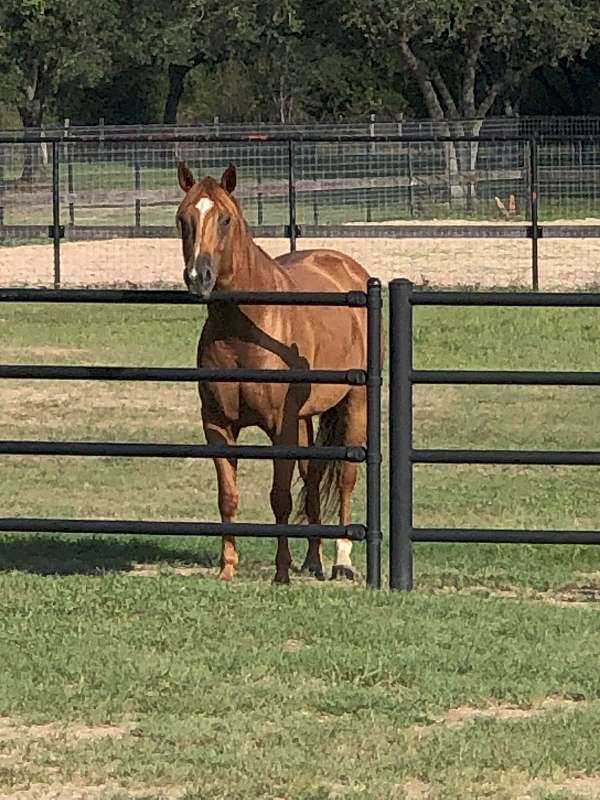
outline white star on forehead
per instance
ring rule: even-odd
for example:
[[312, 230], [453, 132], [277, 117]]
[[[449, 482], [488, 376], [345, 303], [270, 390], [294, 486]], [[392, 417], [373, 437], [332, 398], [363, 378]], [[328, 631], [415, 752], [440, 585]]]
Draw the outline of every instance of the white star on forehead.
[[202, 222], [203, 217], [207, 214], [214, 205], [213, 201], [206, 197], [202, 197], [198, 202], [196, 206], [200, 214], [201, 220]]

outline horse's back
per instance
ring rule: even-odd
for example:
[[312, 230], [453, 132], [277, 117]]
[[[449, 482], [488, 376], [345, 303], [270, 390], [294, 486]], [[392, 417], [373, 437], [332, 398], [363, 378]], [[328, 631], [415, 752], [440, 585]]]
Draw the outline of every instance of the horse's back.
[[279, 256], [275, 259], [280, 265], [290, 270], [290, 276], [293, 282], [301, 289], [312, 290], [336, 291], [365, 290], [370, 276], [366, 270], [355, 260], [339, 251], [327, 249], [313, 249], [296, 251]]

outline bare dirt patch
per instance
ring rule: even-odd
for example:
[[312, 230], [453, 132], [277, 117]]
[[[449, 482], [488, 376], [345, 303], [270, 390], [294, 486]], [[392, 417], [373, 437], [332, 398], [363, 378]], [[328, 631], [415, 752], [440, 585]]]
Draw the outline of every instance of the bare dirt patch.
[[595, 800], [600, 797], [600, 775], [596, 776], [583, 776], [569, 777], [559, 781], [554, 781], [534, 780], [521, 790], [521, 792], [516, 796], [517, 800], [536, 800], [541, 796], [545, 796], [563, 791], [571, 792], [581, 797], [592, 798]]
[[501, 720], [528, 719], [539, 717], [551, 711], [572, 710], [577, 707], [581, 707], [583, 701], [575, 698], [558, 696], [552, 696], [547, 698], [537, 707], [525, 707], [509, 704], [498, 704], [482, 708], [466, 705], [450, 709], [443, 715], [430, 724], [413, 726], [412, 730], [420, 737], [431, 733], [435, 728], [443, 727], [454, 729], [460, 729], [471, 723], [487, 719]]
[[[435, 589], [435, 593], [452, 594], [464, 594], [477, 596], [521, 600], [535, 600], [559, 606], [578, 607], [584, 607], [589, 609], [600, 610], [600, 584], [593, 580], [588, 583], [583, 583], [561, 589], [544, 591], [537, 591], [533, 589], [509, 588], [491, 588], [487, 586], [476, 585], [460, 588], [453, 586], [440, 587]], [[592, 576], [585, 576], [589, 579]]]
[[600, 611], [600, 587], [594, 586], [577, 586], [563, 591], [536, 593], [533, 599], [540, 599], [546, 602], [557, 605], [593, 608]]
[[189, 577], [194, 576], [206, 577], [215, 573], [215, 565], [207, 566], [196, 565], [192, 566], [184, 565], [179, 566], [173, 565], [156, 564], [139, 562], [135, 562], [130, 570], [124, 574], [139, 577], [179, 576]]
[[116, 784], [82, 785], [71, 783], [30, 783], [21, 787], [17, 786], [12, 789], [10, 793], [3, 793], [0, 788], [0, 800], [128, 800], [128, 798], [152, 798], [168, 800], [176, 800], [185, 793], [185, 789], [178, 787], [154, 787], [150, 786], [140, 787], [120, 786]]
[[[111, 429], [112, 413], [118, 410], [127, 422], [128, 430], [146, 435], [150, 431], [159, 431], [165, 428], [164, 419], [186, 425], [193, 431], [199, 429], [200, 419], [196, 387], [191, 384], [187, 385], [148, 384], [144, 386], [96, 382], [91, 391], [89, 382], [79, 381], [67, 384], [63, 381], [20, 381], [16, 382], [4, 382], [0, 394], [0, 408], [3, 421], [0, 425], [21, 430], [30, 430], [34, 421], [39, 433], [61, 428], [67, 425], [73, 430], [86, 429], [86, 436], [90, 427], [97, 431]], [[198, 414], [189, 421], [189, 409], [198, 408]]]
[[[83, 354], [91, 354], [83, 348], [47, 346], [28, 346], [26, 350], [28, 356], [44, 358], [49, 357], [67, 357], [80, 356]], [[3, 357], [17, 357], [21, 358], [24, 350], [20, 348], [3, 348]], [[0, 324], [3, 322], [0, 318]]]
[[24, 725], [8, 717], [0, 717], [0, 741], [8, 741], [17, 743], [57, 739], [70, 743], [86, 740], [91, 741], [107, 738], [115, 739], [130, 735], [136, 730], [136, 722], [124, 722], [117, 724], [103, 724], [95, 725], [51, 723]]
[[401, 798], [404, 800], [425, 800], [429, 797], [431, 786], [427, 783], [417, 778], [405, 781], [402, 785], [398, 786], [398, 794], [394, 793], [391, 795], [394, 797]]
[[[340, 250], [352, 256], [383, 281], [405, 276], [418, 284], [441, 286], [467, 285], [484, 287], [529, 285], [531, 278], [531, 243], [525, 239], [412, 238], [394, 239], [381, 238], [299, 239], [298, 249], [324, 248]], [[65, 286], [99, 285], [182, 285], [182, 268], [179, 240], [174, 239], [113, 239], [88, 242], [64, 242], [61, 247], [61, 265], [62, 279]], [[541, 284], [544, 289], [578, 287], [600, 283], [600, 239], [548, 239], [539, 242]], [[51, 285], [53, 280], [53, 251], [51, 245], [25, 245], [16, 247], [0, 247], [0, 283], [4, 285]], [[257, 239], [258, 243], [273, 257], [289, 251], [289, 242], [285, 239]], [[572, 224], [591, 224], [594, 220], [570, 220]], [[444, 225], [461, 224], [460, 220], [444, 221]]]
[[293, 639], [289, 639], [282, 645], [282, 649], [286, 652], [297, 652], [305, 647], [306, 647], [306, 643], [302, 640]]

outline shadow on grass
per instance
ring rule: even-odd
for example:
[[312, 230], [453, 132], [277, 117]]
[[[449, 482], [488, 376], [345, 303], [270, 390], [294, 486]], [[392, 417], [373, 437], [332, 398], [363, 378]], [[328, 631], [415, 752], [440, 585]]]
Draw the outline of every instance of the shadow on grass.
[[146, 538], [119, 538], [99, 536], [89, 536], [78, 538], [67, 538], [63, 536], [5, 534], [0, 537], [0, 572], [14, 570], [44, 575], [92, 574], [133, 570], [135, 563], [175, 564], [184, 563], [208, 568], [215, 566], [217, 559], [215, 555], [208, 552], [205, 541], [196, 547], [190, 541], [177, 545], [167, 537], [150, 540]]

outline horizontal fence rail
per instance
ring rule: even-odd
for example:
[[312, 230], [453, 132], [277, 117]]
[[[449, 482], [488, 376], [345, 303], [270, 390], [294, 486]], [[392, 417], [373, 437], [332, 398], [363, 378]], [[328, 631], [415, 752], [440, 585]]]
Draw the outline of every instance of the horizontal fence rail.
[[148, 367], [105, 366], [17, 365], [0, 365], [0, 378], [13, 379], [48, 380], [83, 380], [152, 382], [157, 381], [184, 382], [263, 382], [283, 384], [311, 383], [316, 384], [367, 385], [367, 374], [365, 370], [314, 370], [292, 369], [284, 370], [266, 369], [262, 370], [235, 368], [230, 369], [206, 368], [170, 368]]
[[389, 498], [390, 542], [390, 588], [407, 590], [413, 587], [412, 542], [456, 542], [558, 544], [600, 544], [600, 531], [590, 531], [434, 528], [415, 527], [413, 523], [413, 467], [417, 464], [600, 466], [600, 451], [436, 449], [413, 448], [413, 385], [461, 385], [600, 386], [600, 372], [457, 370], [413, 370], [413, 306], [591, 308], [600, 308], [600, 293], [555, 294], [551, 293], [447, 292], [415, 291], [408, 280], [394, 280], [390, 285], [390, 475]]
[[375, 589], [381, 587], [381, 512], [380, 508], [381, 460], [381, 387], [382, 379], [381, 346], [382, 300], [380, 281], [371, 278], [365, 291], [333, 292], [250, 292], [214, 293], [208, 301], [194, 297], [185, 291], [24, 289], [0, 288], [0, 302], [155, 304], [235, 304], [239, 306], [274, 305], [284, 306], [299, 305], [367, 308], [367, 367], [344, 370], [195, 368], [0, 364], [0, 378], [30, 380], [190, 381], [279, 383], [284, 384], [340, 384], [365, 387], [367, 396], [367, 446], [227, 445], [176, 443], [9, 440], [0, 440], [0, 456], [60, 456], [154, 458], [243, 458], [267, 460], [341, 460], [367, 464], [366, 525], [308, 525], [88, 519], [84, 520], [11, 517], [0, 518], [0, 531], [29, 532], [95, 533], [199, 536], [212, 535], [345, 538], [367, 542], [367, 584]]
[[490, 370], [486, 371], [450, 370], [412, 370], [412, 384], [429, 385], [441, 385], [445, 384], [464, 385], [501, 385], [546, 386], [600, 386], [600, 372], [585, 372], [555, 371], [551, 372], [531, 371]]
[[119, 443], [105, 442], [9, 440], [0, 440], [0, 455], [36, 455], [105, 456], [139, 458], [187, 458], [198, 459], [221, 458], [235, 458], [265, 460], [281, 459], [286, 460], [343, 460], [351, 462], [360, 463], [366, 460], [366, 450], [362, 447], [334, 447], [266, 445], [205, 445], [181, 443], [177, 444], [128, 442]]
[[186, 305], [225, 303], [253, 306], [262, 305], [287, 306], [367, 307], [367, 293], [359, 291], [341, 292], [233, 292], [229, 293], [213, 292], [209, 298], [205, 299], [183, 290], [144, 290], [128, 289], [124, 290], [102, 289], [48, 289], [0, 288], [0, 302], [72, 303], [83, 304], [93, 303], [152, 304], [163, 304]]
[[[430, 528], [426, 529], [413, 528], [411, 542], [480, 543], [503, 544], [554, 544], [593, 545], [600, 544], [600, 531], [567, 531], [563, 530], [531, 531], [520, 529], [440, 529]], [[402, 589], [411, 588], [397, 585], [393, 587]]]
[[294, 538], [302, 538], [314, 536], [329, 539], [346, 538], [357, 541], [366, 540], [366, 527], [360, 524], [342, 525], [300, 525], [278, 524], [275, 533], [273, 524], [248, 523], [197, 522], [142, 520], [85, 519], [31, 518], [0, 518], [0, 531], [8, 532], [57, 533], [135, 534], [154, 536], [206, 536], [229, 535], [247, 537], [271, 538], [276, 535]]
[[564, 466], [591, 465], [600, 465], [600, 451], [560, 451], [497, 450], [423, 449], [413, 449], [411, 457], [412, 464], [453, 464], [498, 465], [560, 465]]

